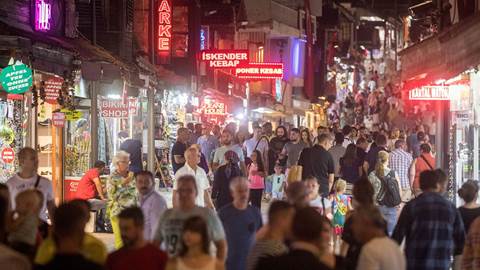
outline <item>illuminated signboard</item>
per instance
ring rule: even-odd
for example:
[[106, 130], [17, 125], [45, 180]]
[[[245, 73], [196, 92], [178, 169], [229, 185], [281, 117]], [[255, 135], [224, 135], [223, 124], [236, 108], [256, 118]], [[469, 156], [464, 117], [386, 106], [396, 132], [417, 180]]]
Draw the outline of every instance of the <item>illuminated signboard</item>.
[[283, 63], [250, 63], [247, 65], [243, 65], [235, 69], [235, 73], [238, 78], [243, 78], [250, 79], [248, 78], [257, 79], [279, 79], [283, 78]]
[[40, 31], [48, 31], [51, 29], [52, 17], [52, 6], [49, 0], [35, 0], [35, 30]]
[[205, 50], [209, 48], [209, 26], [203, 26], [202, 24], [200, 31], [200, 50]]
[[200, 110], [206, 115], [225, 115], [226, 113], [226, 108], [225, 103], [219, 102], [209, 102], [203, 104]]
[[211, 51], [202, 51], [200, 54], [200, 60], [208, 63], [207, 66], [213, 68], [234, 68], [240, 65], [247, 64], [248, 62], [248, 50], [213, 50]]
[[435, 85], [437, 86], [424, 86], [417, 88], [416, 88], [409, 90], [409, 99], [412, 100], [450, 100], [450, 91], [449, 86], [441, 86]]
[[160, 54], [169, 54], [170, 52], [172, 40], [171, 41], [172, 33], [172, 6], [170, 0], [161, 0], [157, 10], [158, 16], [158, 22], [157, 49]]

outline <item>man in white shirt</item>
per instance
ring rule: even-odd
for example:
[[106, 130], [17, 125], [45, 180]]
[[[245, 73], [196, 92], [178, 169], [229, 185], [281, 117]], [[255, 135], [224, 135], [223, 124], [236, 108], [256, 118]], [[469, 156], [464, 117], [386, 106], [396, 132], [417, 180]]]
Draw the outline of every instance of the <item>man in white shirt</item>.
[[243, 145], [243, 148], [247, 154], [249, 158], [255, 149], [261, 152], [263, 164], [267, 164], [267, 160], [266, 159], [268, 155], [268, 140], [264, 139], [262, 139], [262, 128], [258, 126], [253, 128], [253, 137], [245, 141]]
[[149, 241], [153, 240], [154, 235], [161, 215], [167, 208], [167, 204], [165, 200], [159, 193], [155, 191], [154, 184], [154, 177], [152, 173], [148, 171], [142, 171], [137, 173], [135, 178], [137, 191], [139, 193], [138, 200], [139, 198], [138, 204], [142, 210], [144, 217], [144, 236], [145, 240]]
[[355, 211], [353, 218], [353, 223], [352, 228], [354, 236], [363, 246], [357, 264], [357, 270], [406, 270], [406, 260], [398, 244], [393, 240], [386, 236], [385, 231], [386, 227], [386, 223], [381, 213], [376, 207], [371, 206], [369, 207], [362, 207]]
[[211, 199], [209, 188], [210, 188], [209, 181], [206, 172], [201, 167], [197, 166], [200, 161], [200, 153], [197, 148], [193, 147], [189, 147], [185, 152], [185, 157], [186, 161], [185, 165], [178, 170], [175, 175], [175, 180], [174, 182], [172, 202], [174, 209], [177, 205], [177, 180], [182, 176], [186, 175], [190, 175], [194, 176], [196, 181], [198, 193], [196, 199], [196, 205], [209, 208], [214, 209], [213, 203]]
[[55, 207], [53, 192], [51, 181], [38, 175], [37, 173], [39, 161], [37, 152], [31, 148], [27, 147], [20, 150], [18, 154], [20, 172], [10, 178], [6, 183], [9, 189], [12, 209], [15, 209], [15, 197], [21, 192], [30, 189], [38, 189], [43, 194], [44, 198], [42, 207], [39, 218], [47, 222], [47, 209], [50, 217], [52, 217]]

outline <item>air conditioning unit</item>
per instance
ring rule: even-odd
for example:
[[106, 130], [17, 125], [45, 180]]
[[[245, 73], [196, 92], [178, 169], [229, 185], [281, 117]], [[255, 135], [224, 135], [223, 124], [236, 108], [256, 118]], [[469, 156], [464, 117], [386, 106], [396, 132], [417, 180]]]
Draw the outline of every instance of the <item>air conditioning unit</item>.
[[[306, 40], [306, 31], [305, 26], [306, 28], [305, 19], [306, 15], [304, 10], [299, 10], [298, 23], [298, 27], [300, 30], [301, 34], [300, 39], [302, 39]], [[317, 39], [317, 21], [315, 16], [311, 15], [311, 20], [313, 40], [313, 43], [315, 43]]]

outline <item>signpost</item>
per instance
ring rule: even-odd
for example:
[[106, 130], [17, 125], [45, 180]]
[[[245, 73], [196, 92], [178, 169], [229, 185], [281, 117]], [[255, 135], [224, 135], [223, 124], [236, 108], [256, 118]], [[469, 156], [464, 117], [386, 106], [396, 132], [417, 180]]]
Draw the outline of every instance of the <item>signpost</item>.
[[13, 149], [11, 148], [4, 148], [1, 153], [1, 157], [4, 163], [13, 163], [13, 162], [15, 159], [15, 153]]
[[5, 67], [1, 72], [0, 75], [0, 82], [3, 88], [7, 93], [16, 94], [22, 94], [26, 92], [32, 85], [33, 79], [32, 75], [32, 71], [29, 67], [22, 63], [18, 64]]

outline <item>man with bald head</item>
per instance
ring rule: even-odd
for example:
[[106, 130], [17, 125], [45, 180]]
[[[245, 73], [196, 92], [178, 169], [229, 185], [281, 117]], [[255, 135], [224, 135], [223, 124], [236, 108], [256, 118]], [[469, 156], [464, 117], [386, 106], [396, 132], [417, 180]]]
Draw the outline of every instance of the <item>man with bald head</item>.
[[226, 236], [229, 250], [226, 263], [226, 270], [237, 270], [246, 269], [246, 264], [248, 253], [255, 241], [255, 235], [262, 225], [262, 219], [259, 209], [248, 204], [249, 200], [249, 189], [247, 179], [243, 177], [236, 177], [230, 184], [230, 188], [233, 199], [233, 202], [220, 209], [219, 214], [220, 220], [222, 221]]
[[177, 207], [177, 180], [182, 176], [187, 175], [191, 175], [195, 178], [197, 186], [198, 191], [196, 199], [196, 205], [203, 207], [214, 208], [210, 193], [210, 187], [208, 178], [205, 170], [198, 166], [200, 162], [200, 154], [199, 150], [195, 147], [191, 147], [186, 150], [184, 154], [185, 160], [185, 165], [178, 170], [175, 174], [175, 180], [173, 190], [173, 207]]

